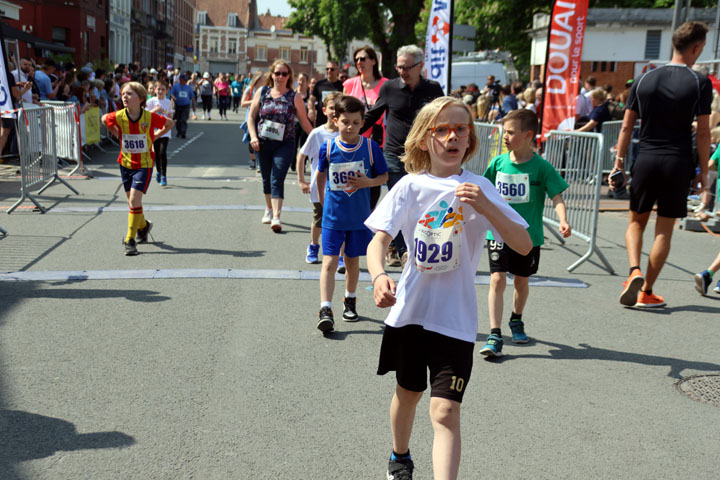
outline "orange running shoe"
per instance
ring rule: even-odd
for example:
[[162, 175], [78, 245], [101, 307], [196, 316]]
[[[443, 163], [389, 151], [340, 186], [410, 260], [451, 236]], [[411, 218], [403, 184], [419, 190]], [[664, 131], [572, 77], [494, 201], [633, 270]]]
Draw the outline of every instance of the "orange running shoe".
[[638, 300], [638, 295], [644, 283], [644, 277], [639, 269], [635, 269], [623, 284], [624, 288], [619, 300], [622, 305], [627, 306], [635, 306]]
[[649, 294], [641, 290], [637, 298], [637, 302], [634, 306], [638, 308], [654, 308], [663, 307], [667, 304], [664, 301], [663, 297], [653, 294]]

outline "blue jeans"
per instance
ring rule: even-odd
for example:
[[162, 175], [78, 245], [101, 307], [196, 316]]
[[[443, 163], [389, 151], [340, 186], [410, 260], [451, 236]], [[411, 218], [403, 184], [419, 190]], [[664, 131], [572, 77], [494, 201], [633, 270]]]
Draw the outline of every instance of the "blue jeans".
[[291, 163], [293, 161], [295, 149], [295, 138], [282, 141], [262, 139], [259, 152], [258, 151], [260, 169], [262, 177], [264, 194], [271, 194], [271, 198], [284, 198], [284, 182]]

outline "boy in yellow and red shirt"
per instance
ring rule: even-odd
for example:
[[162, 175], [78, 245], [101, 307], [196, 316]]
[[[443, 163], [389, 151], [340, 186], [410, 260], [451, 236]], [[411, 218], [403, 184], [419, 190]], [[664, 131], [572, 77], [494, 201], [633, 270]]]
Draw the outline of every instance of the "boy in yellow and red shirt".
[[[173, 128], [174, 121], [144, 109], [147, 92], [141, 84], [136, 82], [129, 82], [122, 87], [121, 94], [124, 109], [104, 115], [102, 120], [107, 129], [120, 140], [121, 150], [117, 160], [120, 165], [122, 183], [126, 193], [130, 210], [128, 221], [128, 231], [123, 243], [126, 256], [137, 255], [137, 243], [145, 243], [153, 224], [144, 218], [141, 199], [149, 187], [154, 161], [153, 141]], [[138, 242], [134, 239], [137, 235]]]

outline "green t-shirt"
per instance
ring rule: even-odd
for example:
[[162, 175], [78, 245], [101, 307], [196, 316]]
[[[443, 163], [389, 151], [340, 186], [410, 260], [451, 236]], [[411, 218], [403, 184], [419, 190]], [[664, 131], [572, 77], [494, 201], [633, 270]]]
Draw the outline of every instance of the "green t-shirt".
[[[491, 161], [484, 174], [496, 187], [500, 193], [508, 202], [529, 224], [528, 230], [534, 246], [542, 245], [544, 241], [542, 217], [546, 195], [551, 198], [567, 189], [569, 186], [552, 165], [536, 153], [529, 161], [520, 164], [513, 162], [510, 158], [510, 152], [496, 157]], [[487, 236], [487, 240], [495, 240], [489, 230]]]

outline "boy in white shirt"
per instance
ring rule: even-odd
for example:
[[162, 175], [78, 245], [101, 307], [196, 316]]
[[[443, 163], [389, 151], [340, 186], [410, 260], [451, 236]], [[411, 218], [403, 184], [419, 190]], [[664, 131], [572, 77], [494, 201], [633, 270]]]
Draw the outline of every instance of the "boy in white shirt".
[[[167, 118], [173, 118], [173, 111], [172, 102], [166, 97], [168, 90], [167, 85], [162, 82], [157, 82], [156, 89], [156, 96], [147, 100], [146, 105], [146, 109], [153, 113], [157, 113]], [[155, 139], [153, 145], [156, 156], [157, 166], [156, 181], [163, 186], [167, 186], [167, 147], [172, 134], [169, 130], [164, 136]]]

